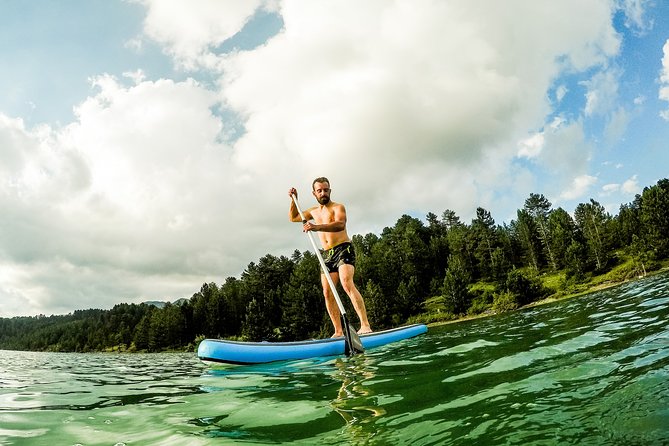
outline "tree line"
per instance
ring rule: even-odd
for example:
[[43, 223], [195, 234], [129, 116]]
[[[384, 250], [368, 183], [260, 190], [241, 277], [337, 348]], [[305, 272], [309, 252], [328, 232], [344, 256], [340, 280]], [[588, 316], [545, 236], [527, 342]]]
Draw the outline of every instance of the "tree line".
[[[489, 211], [479, 207], [471, 223], [465, 223], [450, 209], [438, 216], [428, 212], [425, 221], [406, 215], [401, 216], [393, 227], [387, 227], [379, 234], [354, 235], [352, 239], [357, 255], [355, 280], [364, 297], [372, 327], [381, 329], [409, 322], [445, 319], [488, 311], [498, 312], [519, 307], [548, 295], [568, 291], [571, 287], [626, 261], [629, 275], [640, 275], [659, 267], [660, 262], [669, 258], [669, 180], [663, 178], [656, 185], [646, 188], [630, 203], [621, 205], [617, 215], [612, 216], [595, 199], [579, 204], [572, 215], [560, 207], [556, 208], [541, 194], [530, 194], [510, 224], [496, 224]], [[330, 336], [331, 329], [320, 288], [318, 260], [313, 253], [296, 251], [290, 257], [269, 255], [249, 264], [239, 278], [228, 277], [223, 284], [206, 283], [188, 299], [159, 308], [148, 304], [118, 304], [110, 310], [79, 310], [67, 315], [0, 318], [0, 349], [88, 352], [114, 349], [138, 351], [193, 348], [199, 338], [212, 337], [246, 340], [288, 341]], [[541, 280], [541, 275], [554, 275], [561, 279], [549, 289]]]

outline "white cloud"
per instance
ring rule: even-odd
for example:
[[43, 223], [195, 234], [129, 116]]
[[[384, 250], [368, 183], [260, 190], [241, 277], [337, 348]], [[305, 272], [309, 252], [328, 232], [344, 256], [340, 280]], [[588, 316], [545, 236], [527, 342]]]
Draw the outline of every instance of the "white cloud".
[[568, 88], [564, 85], [562, 85], [557, 88], [555, 93], [557, 102], [561, 102], [562, 100], [568, 92]]
[[620, 184], [612, 183], [611, 184], [607, 184], [602, 187], [603, 195], [607, 196], [620, 190]]
[[611, 113], [608, 121], [604, 130], [604, 135], [608, 143], [614, 143], [620, 140], [626, 132], [631, 119], [629, 113], [622, 107], [620, 107]]
[[[90, 306], [109, 307], [121, 299], [173, 298], [191, 295], [203, 281], [219, 279], [222, 271], [236, 274], [250, 261], [267, 252], [275, 241], [271, 240], [264, 247], [257, 243], [258, 228], [248, 228], [251, 218], [246, 208], [258, 197], [232, 188], [237, 179], [229, 163], [231, 148], [216, 142], [222, 125], [209, 109], [216, 102], [215, 95], [193, 81], [177, 82], [170, 81], [144, 82], [128, 87], [111, 77], [103, 76], [93, 81], [100, 91], [76, 108], [77, 121], [62, 129], [26, 129], [19, 120], [0, 119], [0, 139], [10, 143], [1, 145], [13, 161], [3, 178], [0, 200], [3, 210], [3, 230], [0, 234], [0, 263], [22, 266], [0, 290], [2, 300], [10, 299], [26, 310], [44, 308], [60, 312], [73, 308], [67, 302], [77, 300], [73, 307]], [[245, 245], [235, 243], [242, 233], [259, 248], [247, 255]]]
[[602, 165], [609, 167], [607, 166], [612, 166], [616, 169], [620, 169], [620, 168], [624, 167], [624, 164], [610, 161], [605, 161], [601, 163], [603, 164]]
[[[257, 172], [270, 170], [277, 150], [284, 150], [287, 156], [299, 159], [307, 173], [318, 169], [326, 155], [332, 170], [348, 172], [345, 183], [354, 187], [362, 177], [367, 182], [379, 182], [389, 177], [414, 176], [413, 163], [444, 162], [450, 166], [475, 165], [495, 150], [506, 152], [505, 168], [513, 154], [508, 143], [540, 123], [549, 108], [544, 94], [556, 72], [564, 66], [555, 62], [558, 55], [571, 63], [570, 68], [592, 66], [618, 51], [617, 39], [606, 18], [611, 11], [588, 2], [588, 20], [573, 22], [574, 14], [569, 6], [523, 4], [526, 21], [510, 7], [489, 5], [485, 8], [444, 2], [412, 4], [340, 3], [334, 9], [313, 1], [307, 8], [303, 3], [285, 2], [282, 9], [286, 30], [256, 51], [236, 54], [223, 61], [226, 75], [222, 92], [225, 102], [248, 118], [246, 135], [240, 142], [240, 163]], [[576, 148], [554, 147], [553, 158], [564, 159], [561, 150], [570, 151], [566, 159], [582, 158], [583, 143]], [[356, 17], [347, 21], [346, 33], [337, 25], [339, 16]], [[444, 171], [446, 175], [460, 175], [462, 168]], [[367, 166], [381, 162], [381, 167], [370, 172]], [[503, 31], [512, 26], [516, 39]], [[560, 31], [564, 26], [572, 30], [566, 34]], [[448, 28], [448, 38], [434, 38], [443, 35]]]
[[622, 192], [626, 195], [634, 195], [640, 193], [641, 189], [638, 183], [638, 177], [636, 174], [621, 184], [615, 183], [607, 184], [602, 187], [602, 196], [608, 196], [614, 193]]
[[625, 14], [626, 21], [625, 22], [626, 26], [633, 28], [639, 33], [643, 33], [652, 27], [653, 23], [647, 20], [645, 12], [650, 1], [648, 0], [620, 0], [621, 8]]
[[192, 69], [199, 67], [212, 67], [216, 60], [212, 53], [212, 49], [237, 33], [252, 16], [258, 7], [267, 2], [260, 0], [228, 0], [223, 3], [217, 0], [202, 0], [185, 2], [178, 0], [138, 0], [147, 7], [147, 13], [144, 30], [147, 36], [164, 45], [167, 52], [172, 55], [177, 63], [185, 68]]
[[609, 68], [605, 71], [596, 73], [591, 79], [582, 83], [588, 90], [586, 94], [586, 103], [584, 112], [586, 116], [599, 115], [605, 115], [611, 112], [617, 102], [618, 94], [618, 85], [621, 71]]
[[[669, 40], [667, 40], [663, 47], [662, 69], [660, 76], [660, 80], [659, 99], [665, 101], [669, 101]], [[663, 111], [661, 111], [660, 114], [664, 119], [669, 121], [669, 109]]]
[[564, 200], [572, 200], [580, 198], [586, 195], [592, 186], [597, 182], [597, 178], [592, 176], [586, 175], [581, 175], [573, 179], [571, 184], [569, 188], [565, 190], [560, 194], [560, 198]]
[[541, 152], [544, 146], [545, 142], [544, 133], [535, 133], [535, 134], [521, 141], [519, 144], [518, 156], [528, 158], [534, 158], [538, 156]]
[[582, 121], [569, 122], [558, 116], [542, 132], [522, 142], [518, 155], [530, 158], [556, 176], [570, 178], [575, 172], [584, 173], [587, 169], [592, 150], [590, 143], [586, 139]]
[[627, 194], [633, 195], [637, 194], [641, 192], [641, 188], [638, 183], [637, 175], [635, 175], [624, 182], [621, 187], [621, 190]]

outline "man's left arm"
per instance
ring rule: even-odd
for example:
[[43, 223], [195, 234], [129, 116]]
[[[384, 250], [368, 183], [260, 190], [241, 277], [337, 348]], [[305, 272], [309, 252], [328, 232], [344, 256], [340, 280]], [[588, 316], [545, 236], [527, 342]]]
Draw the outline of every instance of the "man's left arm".
[[310, 231], [308, 230], [323, 232], [340, 232], [346, 230], [346, 222], [347, 220], [345, 207], [339, 203], [333, 210], [333, 221], [328, 223], [320, 224], [314, 224], [310, 222], [306, 223], [304, 226], [305, 231]]

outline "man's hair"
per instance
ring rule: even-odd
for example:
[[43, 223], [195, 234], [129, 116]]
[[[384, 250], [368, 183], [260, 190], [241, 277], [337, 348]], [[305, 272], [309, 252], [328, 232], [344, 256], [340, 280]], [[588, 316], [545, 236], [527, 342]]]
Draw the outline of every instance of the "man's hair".
[[317, 177], [312, 183], [312, 190], [315, 190], [315, 183], [319, 182], [322, 183], [328, 183], [329, 186], [330, 184], [329, 180], [325, 177]]

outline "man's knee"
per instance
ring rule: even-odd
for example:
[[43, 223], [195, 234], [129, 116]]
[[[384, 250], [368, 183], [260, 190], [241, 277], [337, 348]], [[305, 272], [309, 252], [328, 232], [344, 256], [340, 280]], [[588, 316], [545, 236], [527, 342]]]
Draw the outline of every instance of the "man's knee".
[[353, 280], [346, 280], [341, 283], [343, 290], [350, 296], [357, 290]]

